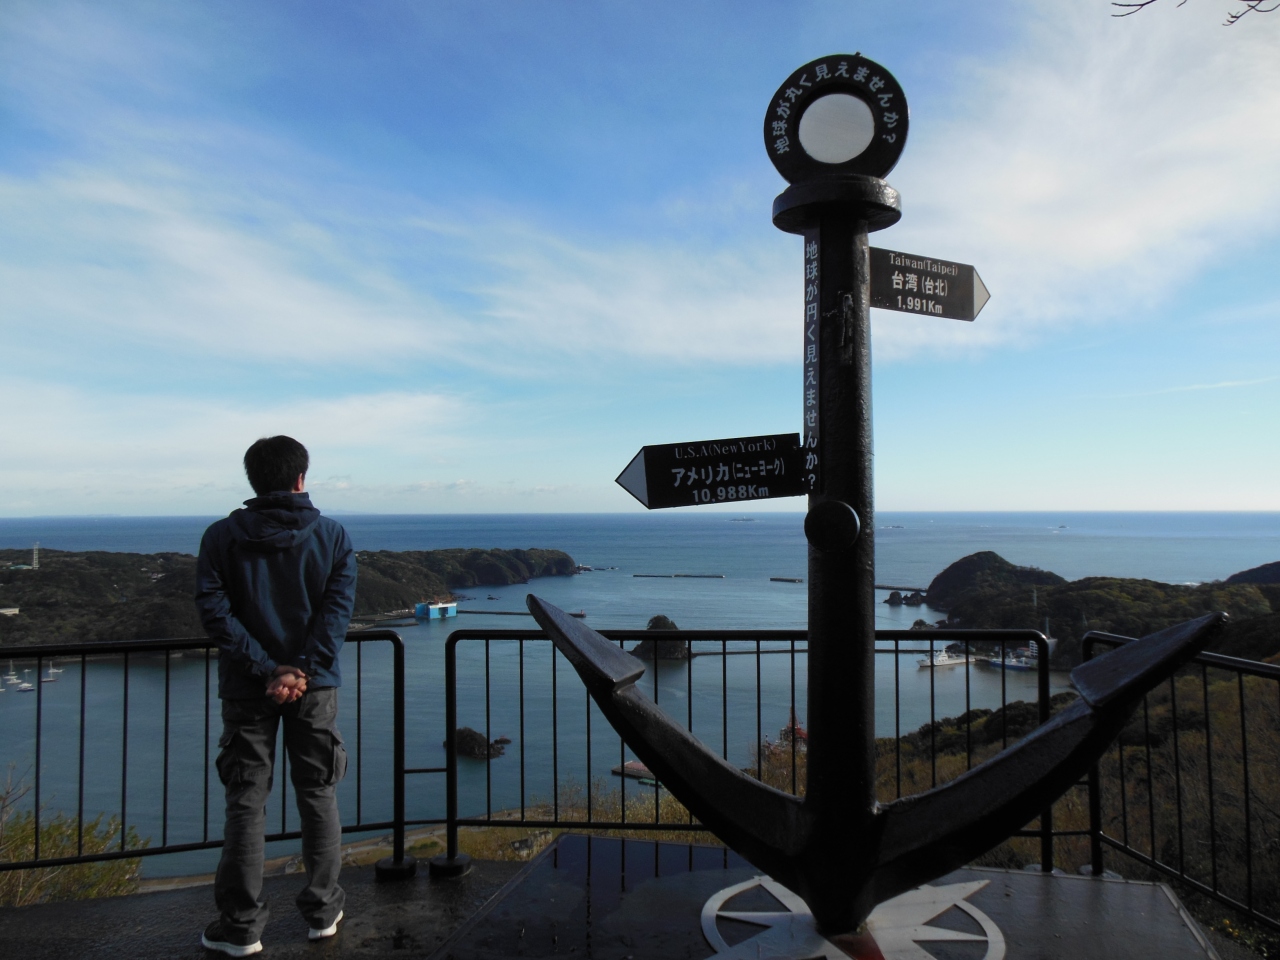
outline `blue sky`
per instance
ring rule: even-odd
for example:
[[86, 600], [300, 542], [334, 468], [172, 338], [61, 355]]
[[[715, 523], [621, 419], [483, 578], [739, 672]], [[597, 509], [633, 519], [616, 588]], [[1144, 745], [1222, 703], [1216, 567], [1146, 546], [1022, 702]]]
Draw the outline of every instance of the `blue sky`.
[[[86, 4], [0, 0], [0, 515], [221, 513], [249, 494], [238, 458], [256, 436], [290, 432], [312, 449], [311, 490], [323, 509], [366, 512], [638, 511], [613, 479], [642, 444], [797, 431], [800, 425], [801, 241], [771, 227], [770, 204], [784, 186], [760, 143], [760, 122], [774, 89], [796, 66], [827, 53], [859, 51], [895, 72], [911, 104], [911, 141], [889, 180], [903, 195], [902, 223], [872, 238], [880, 246], [975, 264], [994, 296], [975, 324], [874, 312], [877, 507], [883, 510], [1280, 510], [1280, 164], [1280, 14], [1221, 28], [1228, 0], [1162, 3], [1118, 21], [1106, 2], [667, 3], [219, 2]], [[803, 509], [797, 499], [761, 503], [761, 509]]]

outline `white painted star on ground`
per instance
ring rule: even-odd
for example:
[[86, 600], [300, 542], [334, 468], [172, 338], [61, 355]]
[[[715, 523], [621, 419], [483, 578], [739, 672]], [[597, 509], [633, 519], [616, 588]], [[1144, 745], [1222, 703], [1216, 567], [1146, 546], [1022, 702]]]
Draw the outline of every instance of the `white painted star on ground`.
[[[761, 876], [721, 890], [704, 905], [702, 920], [704, 934], [720, 960], [847, 960], [848, 954], [819, 934], [809, 908], [799, 896], [768, 877]], [[919, 943], [940, 942], [986, 942], [987, 948], [984, 960], [1004, 960], [1006, 944], [997, 926], [986, 914], [967, 902], [967, 898], [988, 884], [987, 880], [933, 887], [925, 885], [877, 906], [866, 924], [885, 960], [935, 960]], [[786, 909], [775, 911], [738, 911], [721, 909], [731, 898], [758, 886], [764, 889]], [[716, 924], [719, 918], [734, 920], [768, 928], [763, 932], [732, 947], [723, 939]], [[974, 934], [929, 925], [931, 921], [955, 907], [965, 912], [981, 926], [984, 933]]]

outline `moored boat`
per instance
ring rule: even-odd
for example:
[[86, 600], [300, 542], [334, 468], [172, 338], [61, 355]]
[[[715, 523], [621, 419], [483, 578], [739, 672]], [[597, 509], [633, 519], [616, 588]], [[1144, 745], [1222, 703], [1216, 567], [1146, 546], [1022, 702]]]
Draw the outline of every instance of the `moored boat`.
[[1038, 655], [1029, 648], [1018, 648], [1017, 650], [1007, 651], [1003, 658], [993, 656], [984, 659], [993, 667], [1009, 670], [1024, 671], [1035, 671], [1038, 667]]
[[962, 644], [951, 644], [941, 650], [934, 650], [929, 655], [919, 658], [917, 662], [920, 668], [929, 668], [953, 666], [976, 662], [983, 659], [975, 655], [965, 653]]

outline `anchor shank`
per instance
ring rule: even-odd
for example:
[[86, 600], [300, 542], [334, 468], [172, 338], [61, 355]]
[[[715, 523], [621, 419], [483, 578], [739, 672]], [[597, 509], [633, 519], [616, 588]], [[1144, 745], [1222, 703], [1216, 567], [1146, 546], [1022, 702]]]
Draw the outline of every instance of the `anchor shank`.
[[806, 804], [816, 813], [825, 845], [838, 838], [831, 851], [839, 859], [852, 855], [873, 811], [875, 799], [874, 686], [874, 550], [868, 242], [867, 223], [847, 207], [826, 208], [805, 238], [819, 240], [820, 355], [819, 388], [821, 485], [809, 498], [810, 511], [825, 500], [838, 500], [852, 507], [861, 521], [861, 534], [851, 548], [832, 551], [809, 545], [808, 759]]

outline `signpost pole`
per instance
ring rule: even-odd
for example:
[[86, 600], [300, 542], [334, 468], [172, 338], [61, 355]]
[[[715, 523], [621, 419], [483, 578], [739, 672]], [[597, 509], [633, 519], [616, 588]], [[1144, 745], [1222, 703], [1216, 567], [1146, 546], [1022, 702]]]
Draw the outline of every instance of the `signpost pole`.
[[[818, 392], [820, 487], [809, 494], [809, 590], [807, 803], [815, 810], [824, 842], [814, 852], [835, 865], [855, 855], [861, 825], [874, 808], [875, 763], [874, 738], [867, 735], [874, 727], [874, 547], [871, 409], [871, 349], [870, 345], [867, 224], [843, 210], [829, 210], [820, 215], [817, 233], [820, 263], [819, 306], [820, 367]], [[824, 505], [847, 504], [860, 521], [861, 532], [851, 546], [816, 526], [840, 522], [836, 508], [827, 517]]]
[[[873, 903], [850, 902], [848, 885], [838, 881], [850, 866], [874, 855], [875, 761], [874, 714], [874, 522], [870, 315], [869, 231], [890, 225], [900, 217], [897, 193], [879, 178], [860, 176], [826, 183], [819, 198], [793, 185], [774, 202], [774, 225], [805, 237], [807, 295], [816, 280], [816, 331], [811, 327], [812, 311], [805, 314], [805, 344], [816, 348], [817, 393], [805, 393], [806, 448], [813, 471], [805, 529], [808, 542], [808, 744], [805, 807], [814, 814], [814, 829], [805, 857], [815, 874], [828, 879], [814, 884], [811, 905], [821, 928], [847, 931], [850, 918], [865, 916]], [[817, 273], [808, 266], [816, 251]], [[858, 896], [872, 896], [866, 888]]]

